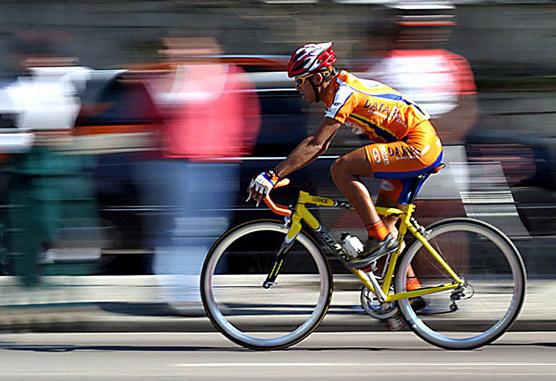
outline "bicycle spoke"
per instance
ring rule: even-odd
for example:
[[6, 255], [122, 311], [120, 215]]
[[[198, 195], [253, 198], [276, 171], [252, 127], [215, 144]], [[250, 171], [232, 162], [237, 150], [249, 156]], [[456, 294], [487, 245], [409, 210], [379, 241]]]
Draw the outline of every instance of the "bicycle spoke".
[[318, 324], [329, 306], [332, 282], [326, 261], [314, 243], [302, 233], [288, 250], [287, 257], [280, 267], [277, 277], [269, 288], [263, 286], [275, 263], [276, 254], [282, 245], [287, 229], [278, 223], [260, 222], [250, 224], [229, 233], [227, 238], [220, 241], [211, 251], [203, 269], [203, 299], [208, 309], [209, 316], [218, 329], [235, 342], [251, 348], [266, 349], [285, 347], [295, 343], [308, 335]]
[[[400, 306], [415, 332], [428, 341], [440, 346], [452, 348], [469, 348], [483, 345], [493, 340], [505, 331], [517, 315], [521, 307], [525, 284], [523, 264], [513, 246], [501, 233], [485, 224], [462, 218], [456, 222], [439, 223], [437, 228], [432, 229], [428, 241], [464, 281], [464, 285], [456, 290], [443, 291], [425, 296], [427, 307], [418, 314], [412, 310], [408, 301], [401, 301]], [[402, 260], [396, 281], [396, 290], [404, 290], [407, 276], [402, 272], [410, 266], [417, 275], [422, 287], [430, 287], [440, 284], [451, 283], [453, 280], [420, 243], [415, 243], [408, 251]]]

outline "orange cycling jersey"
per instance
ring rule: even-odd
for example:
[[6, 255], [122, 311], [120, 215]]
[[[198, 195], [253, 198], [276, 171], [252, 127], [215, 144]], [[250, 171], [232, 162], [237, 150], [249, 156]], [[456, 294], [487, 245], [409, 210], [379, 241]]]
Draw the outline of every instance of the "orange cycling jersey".
[[325, 116], [344, 124], [356, 133], [364, 133], [377, 143], [366, 146], [365, 151], [375, 177], [386, 179], [381, 189], [381, 195], [397, 203], [402, 204], [407, 202], [414, 177], [428, 171], [442, 161], [442, 145], [433, 127], [428, 120], [430, 116], [416, 104], [393, 89], [379, 82], [361, 79], [346, 71], [341, 71], [331, 85], [332, 87], [323, 101], [326, 107]]

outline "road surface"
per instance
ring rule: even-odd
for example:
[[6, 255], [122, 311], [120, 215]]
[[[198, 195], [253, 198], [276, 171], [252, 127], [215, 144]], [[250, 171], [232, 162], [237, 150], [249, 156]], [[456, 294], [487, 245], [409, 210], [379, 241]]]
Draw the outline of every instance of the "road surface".
[[255, 352], [238, 347], [217, 333], [50, 333], [6, 334], [0, 335], [0, 380], [54, 380], [58, 381], [91, 380], [319, 380], [344, 380], [350, 377], [363, 377], [369, 379], [428, 381], [443, 380], [554, 380], [556, 376], [556, 332], [518, 332], [508, 333], [492, 345], [473, 351], [445, 351], [426, 344], [409, 332], [329, 332], [315, 333], [298, 345], [287, 350], [266, 352]]

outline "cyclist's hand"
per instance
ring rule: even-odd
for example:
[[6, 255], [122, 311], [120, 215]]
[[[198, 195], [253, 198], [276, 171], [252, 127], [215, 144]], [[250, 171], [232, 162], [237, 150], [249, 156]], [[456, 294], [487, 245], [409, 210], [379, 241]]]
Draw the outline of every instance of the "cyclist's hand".
[[252, 179], [248, 189], [248, 196], [246, 202], [252, 199], [256, 201], [256, 205], [258, 206], [263, 198], [270, 192], [279, 180], [278, 176], [270, 169], [269, 171], [261, 172], [256, 178]]

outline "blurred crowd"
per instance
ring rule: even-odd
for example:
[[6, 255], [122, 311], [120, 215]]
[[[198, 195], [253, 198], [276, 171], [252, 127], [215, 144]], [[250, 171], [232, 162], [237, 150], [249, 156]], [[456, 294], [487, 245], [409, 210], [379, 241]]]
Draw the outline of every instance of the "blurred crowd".
[[[198, 302], [198, 276], [202, 262], [212, 243], [226, 228], [245, 217], [238, 216], [238, 210], [261, 214], [240, 206], [247, 178], [278, 156], [286, 154], [311, 128], [317, 109], [304, 106], [285, 74], [286, 49], [264, 56], [224, 50], [225, 34], [174, 30], [148, 46], [157, 52], [157, 59], [108, 69], [82, 66], [69, 47], [73, 38], [67, 31], [33, 30], [11, 30], [4, 36], [9, 48], [4, 73], [0, 76], [1, 232], [0, 274], [17, 275], [24, 286], [40, 286], [42, 275], [62, 271], [51, 265], [69, 262], [68, 273], [80, 273], [79, 263], [96, 263], [90, 273], [149, 273], [163, 275], [163, 298], [174, 304]], [[421, 202], [432, 207], [424, 219], [463, 215], [478, 216], [496, 223], [513, 236], [555, 233], [551, 217], [539, 214], [538, 206], [554, 207], [554, 149], [550, 141], [519, 131], [508, 133], [505, 123], [491, 114], [479, 111], [480, 96], [472, 63], [462, 55], [451, 50], [450, 36], [458, 27], [454, 6], [446, 2], [426, 7], [420, 2], [407, 2], [399, 6], [380, 9], [380, 16], [363, 26], [354, 22], [361, 40], [359, 50], [341, 58], [338, 65], [387, 84], [404, 93], [428, 112], [446, 147], [446, 159], [451, 169], [432, 179], [422, 192]], [[299, 176], [312, 180], [319, 193], [333, 192], [326, 166], [317, 163]], [[338, 155], [363, 140], [344, 129], [328, 154]], [[322, 42], [316, 33], [297, 35], [298, 42]], [[353, 220], [341, 215], [331, 219], [340, 230]], [[142, 253], [148, 253], [149, 264], [133, 262]], [[293, 50], [298, 43], [283, 41], [281, 45]]]
[[[251, 83], [238, 65], [221, 61], [222, 48], [213, 37], [165, 37], [161, 42], [160, 61], [142, 69], [133, 71], [120, 70], [107, 73], [99, 79], [93, 69], [79, 66], [75, 58], [58, 55], [55, 45], [64, 43], [58, 35], [41, 32], [23, 32], [12, 35], [19, 74], [2, 88], [3, 114], [12, 117], [12, 125], [7, 125], [0, 144], [5, 155], [3, 165], [6, 207], [4, 219], [5, 251], [2, 261], [3, 270], [21, 277], [23, 284], [34, 287], [40, 283], [41, 265], [57, 259], [65, 252], [71, 257], [77, 252], [83, 257], [99, 258], [108, 233], [100, 218], [95, 180], [95, 155], [88, 154], [86, 150], [124, 151], [128, 161], [127, 170], [140, 204], [156, 206], [156, 211], [144, 217], [143, 224], [146, 239], [138, 245], [150, 248], [155, 253], [151, 271], [164, 276], [165, 297], [176, 302], [198, 301], [198, 274], [204, 258], [215, 238], [228, 227], [230, 211], [238, 191], [239, 161], [253, 150], [260, 124], [259, 105]], [[120, 114], [121, 120], [110, 119], [112, 113]]]

